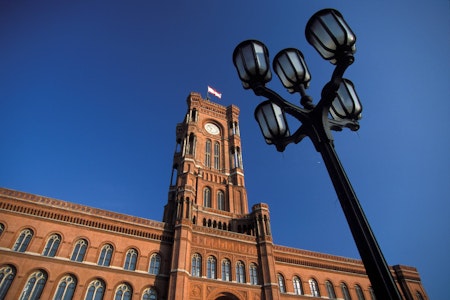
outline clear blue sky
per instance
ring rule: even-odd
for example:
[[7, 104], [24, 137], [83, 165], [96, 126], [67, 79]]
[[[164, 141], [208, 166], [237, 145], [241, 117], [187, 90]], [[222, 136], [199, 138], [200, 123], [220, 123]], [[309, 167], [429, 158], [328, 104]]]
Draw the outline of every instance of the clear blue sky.
[[[269, 203], [275, 243], [283, 245], [355, 258], [359, 256], [324, 165], [309, 140], [288, 147], [284, 153], [278, 153], [273, 146], [266, 146], [253, 117], [253, 109], [262, 100], [242, 88], [231, 59], [235, 46], [243, 40], [251, 38], [264, 41], [273, 57], [282, 48], [295, 47], [303, 51], [313, 78], [309, 92], [316, 100], [333, 69], [304, 39], [304, 27], [310, 16], [321, 8], [332, 7], [340, 10], [357, 36], [356, 60], [345, 75], [354, 82], [364, 108], [360, 132], [345, 131], [334, 135], [336, 147], [386, 258], [388, 263], [417, 266], [430, 299], [444, 299], [448, 294], [448, 268], [450, 264], [450, 123], [449, 52], [450, 46], [450, 4], [448, 0], [412, 1], [287, 1], [15, 1], [2, 0], [0, 6], [0, 186], [161, 221], [169, 185], [172, 157], [175, 146], [175, 126], [186, 114], [186, 97], [192, 91], [200, 92], [205, 98], [208, 84], [223, 93], [222, 105], [236, 104], [242, 109], [240, 118], [245, 173], [250, 205], [261, 202]], [[275, 78], [269, 85], [294, 102], [298, 99], [288, 94]]]

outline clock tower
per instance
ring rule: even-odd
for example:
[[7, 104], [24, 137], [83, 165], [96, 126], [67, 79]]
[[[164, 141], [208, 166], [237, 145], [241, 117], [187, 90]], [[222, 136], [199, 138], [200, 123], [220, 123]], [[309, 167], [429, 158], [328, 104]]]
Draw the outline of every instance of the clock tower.
[[[244, 230], [244, 226], [240, 226], [234, 220], [248, 214], [247, 194], [245, 189], [238, 118], [240, 109], [233, 105], [226, 107], [201, 98], [199, 93], [191, 93], [187, 99], [188, 110], [182, 123], [176, 125], [176, 149], [174, 155], [168, 203], [165, 207], [163, 221], [174, 226], [179, 223], [185, 222], [204, 225], [216, 228], [233, 231]], [[249, 230], [248, 226], [245, 226], [245, 230]]]

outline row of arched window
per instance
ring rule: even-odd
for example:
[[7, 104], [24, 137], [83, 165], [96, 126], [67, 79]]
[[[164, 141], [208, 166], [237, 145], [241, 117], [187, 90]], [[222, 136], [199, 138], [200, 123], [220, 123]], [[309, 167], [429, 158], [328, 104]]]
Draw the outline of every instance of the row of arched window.
[[[34, 235], [33, 230], [27, 228], [27, 229], [22, 230], [19, 236], [13, 246], [12, 251], [25, 252]], [[73, 248], [70, 258], [71, 261], [82, 262], [84, 261], [86, 252], [88, 248], [88, 243], [86, 239], [81, 238], [76, 241]], [[43, 256], [54, 257], [56, 254], [62, 239], [59, 234], [54, 233], [47, 239], [46, 244], [42, 253]], [[101, 249], [97, 264], [101, 266], [110, 266], [112, 257], [114, 252], [114, 247], [110, 244], [105, 244]], [[136, 264], [138, 256], [138, 251], [131, 247], [126, 253], [123, 268], [126, 270], [134, 271], [136, 268]], [[161, 256], [157, 253], [153, 253], [150, 257], [149, 269], [148, 272], [154, 275], [158, 275], [160, 271], [161, 261]]]
[[[220, 171], [222, 165], [221, 158], [221, 144], [217, 141], [213, 142], [212, 140], [206, 138], [205, 147], [204, 166], [207, 168], [212, 168]], [[231, 168], [243, 168], [241, 151], [240, 147], [236, 146], [232, 146], [230, 149], [230, 162]], [[190, 133], [187, 140], [184, 151], [185, 155], [191, 155], [195, 156], [196, 152], [197, 139], [194, 133]], [[177, 152], [179, 152], [179, 148], [181, 145], [177, 142]]]
[[[299, 295], [303, 295], [306, 293], [303, 287], [302, 281], [299, 276], [294, 276], [292, 280], [293, 286], [293, 290], [294, 294]], [[321, 297], [322, 295], [320, 291], [318, 283], [315, 279], [311, 278], [308, 282], [309, 288], [309, 294], [314, 297]], [[325, 284], [328, 299], [337, 299], [334, 286], [331, 281], [327, 280]], [[340, 287], [344, 300], [352, 300], [346, 283], [342, 282], [340, 285]], [[279, 288], [281, 293], [287, 293], [284, 276], [281, 274], [277, 274]], [[366, 300], [362, 289], [360, 285], [356, 284], [354, 287], [358, 298], [358, 300]], [[372, 300], [375, 300], [375, 295], [373, 290], [370, 286], [368, 289]]]
[[[48, 274], [43, 270], [35, 270], [28, 278], [23, 288], [19, 299], [35, 300], [39, 300], [47, 282]], [[78, 280], [76, 276], [72, 274], [64, 274], [60, 280], [54, 295], [53, 299], [64, 300], [72, 300], [78, 283]], [[15, 267], [11, 265], [5, 265], [0, 267], [0, 299], [6, 299], [8, 291], [17, 273]], [[102, 300], [106, 289], [106, 282], [99, 278], [96, 278], [86, 285], [86, 289], [83, 300]], [[131, 284], [125, 282], [120, 284], [115, 288], [114, 297], [115, 300], [131, 300], [133, 294], [133, 290]], [[156, 288], [148, 286], [142, 293], [141, 300], [156, 300], [158, 299]]]
[[[216, 201], [214, 208], [224, 211], [227, 210], [226, 203], [225, 194], [222, 190], [218, 190], [220, 191], [217, 191], [215, 199]], [[212, 195], [211, 188], [207, 187], [205, 187], [203, 191], [203, 206], [205, 207], [212, 208], [213, 206], [212, 199]]]
[[[294, 276], [292, 280], [293, 288], [293, 293], [296, 295], [304, 295], [308, 293], [303, 289], [303, 285], [301, 280], [299, 276]], [[313, 278], [308, 280], [309, 291], [309, 295], [316, 297], [321, 297], [322, 295], [317, 281]], [[330, 280], [325, 280], [325, 286], [328, 299], [337, 299], [334, 285]], [[343, 300], [352, 300], [347, 284], [345, 282], [341, 282], [339, 286], [343, 296]], [[281, 293], [287, 293], [287, 289], [285, 283], [285, 277], [281, 274], [277, 274], [278, 283], [279, 289]], [[366, 300], [363, 290], [359, 284], [355, 284], [354, 288], [357, 296], [357, 300]], [[376, 300], [375, 294], [373, 288], [369, 286], [368, 290], [371, 300]], [[424, 300], [422, 295], [418, 290], [415, 294], [417, 300]]]
[[228, 258], [224, 258], [220, 263], [220, 270], [218, 267], [218, 263], [216, 257], [212, 256], [207, 256], [206, 263], [204, 266], [203, 258], [199, 253], [195, 253], [192, 257], [191, 266], [191, 276], [198, 277], [205, 277], [209, 279], [220, 279], [224, 281], [234, 281], [238, 283], [249, 283], [253, 285], [258, 285], [258, 268], [255, 263], [251, 263], [248, 268], [248, 273], [247, 275], [245, 263], [238, 260], [233, 266], [231, 262]]

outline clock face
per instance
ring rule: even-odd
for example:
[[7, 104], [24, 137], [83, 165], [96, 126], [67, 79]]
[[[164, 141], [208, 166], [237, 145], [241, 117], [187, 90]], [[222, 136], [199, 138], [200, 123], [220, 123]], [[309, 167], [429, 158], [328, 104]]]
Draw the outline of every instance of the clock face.
[[215, 135], [219, 134], [220, 132], [219, 128], [214, 124], [210, 123], [206, 123], [204, 126], [204, 127], [208, 133]]

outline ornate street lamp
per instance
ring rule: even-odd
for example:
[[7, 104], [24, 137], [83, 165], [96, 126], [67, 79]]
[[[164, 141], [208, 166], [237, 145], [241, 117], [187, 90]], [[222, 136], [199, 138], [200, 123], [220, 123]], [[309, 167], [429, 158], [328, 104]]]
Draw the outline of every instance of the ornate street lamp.
[[[331, 131], [341, 131], [344, 127], [354, 131], [359, 129], [362, 107], [352, 82], [342, 77], [345, 71], [353, 62], [354, 58], [356, 37], [339, 12], [333, 9], [324, 9], [313, 15], [307, 24], [305, 32], [308, 41], [324, 59], [329, 60], [335, 67], [330, 81], [323, 87], [320, 101], [314, 104], [312, 98], [306, 93], [311, 77], [302, 53], [298, 49], [290, 48], [281, 51], [275, 56], [272, 66], [283, 85], [290, 93], [299, 93], [301, 107], [289, 102], [265, 85], [271, 80], [271, 75], [268, 48], [262, 43], [255, 40], [247, 40], [237, 46], [233, 54], [233, 61], [244, 88], [253, 90], [255, 94], [269, 99], [256, 106], [255, 117], [267, 144], [273, 144], [281, 153], [289, 143], [298, 143], [306, 136], [311, 139], [316, 149], [322, 156], [332, 181], [372, 286], [378, 299], [402, 299], [391, 273], [355, 193], [335, 151]], [[301, 126], [291, 134], [286, 117], [287, 113], [301, 122]]]

